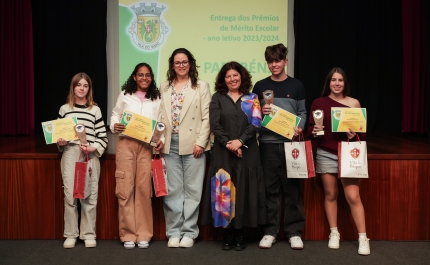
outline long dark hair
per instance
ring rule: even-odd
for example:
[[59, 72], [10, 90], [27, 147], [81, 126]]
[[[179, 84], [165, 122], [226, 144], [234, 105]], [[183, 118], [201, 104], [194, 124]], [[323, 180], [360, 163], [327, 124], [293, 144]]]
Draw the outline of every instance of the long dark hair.
[[231, 61], [222, 66], [222, 67], [216, 78], [215, 87], [215, 91], [216, 91], [221, 94], [225, 94], [228, 92], [228, 88], [225, 82], [225, 78], [227, 71], [233, 69], [237, 71], [240, 75], [241, 79], [241, 84], [239, 88], [239, 92], [245, 95], [248, 95], [253, 85], [251, 80], [252, 76], [250, 74], [247, 69], [237, 62], [233, 61]]
[[174, 69], [174, 56], [180, 53], [187, 55], [189, 65], [190, 66], [188, 74], [190, 79], [191, 79], [191, 85], [193, 89], [197, 88], [198, 82], [198, 72], [197, 68], [200, 67], [196, 65], [196, 61], [193, 55], [187, 49], [183, 48], [179, 48], [175, 50], [174, 50], [168, 61], [169, 61], [169, 68], [167, 72], [167, 74], [168, 86], [172, 85], [174, 81], [177, 77], [176, 73]]
[[145, 63], [140, 63], [135, 66], [135, 67], [132, 73], [127, 80], [122, 86], [121, 88], [125, 96], [128, 92], [131, 95], [137, 91], [137, 83], [133, 78], [136, 74], [140, 67], [146, 67], [149, 69], [151, 77], [151, 83], [148, 88], [145, 97], [149, 99], [154, 100], [158, 98], [161, 98], [161, 95], [156, 85], [153, 72], [152, 69], [149, 64]]
[[346, 74], [344, 70], [339, 67], [334, 67], [334, 68], [330, 70], [326, 78], [325, 83], [323, 87], [322, 93], [321, 95], [322, 97], [330, 95], [331, 91], [330, 88], [330, 84], [332, 77], [334, 73], [338, 73], [342, 75], [344, 82], [344, 88], [342, 92], [342, 95], [345, 97], [350, 95], [349, 83], [348, 83]]

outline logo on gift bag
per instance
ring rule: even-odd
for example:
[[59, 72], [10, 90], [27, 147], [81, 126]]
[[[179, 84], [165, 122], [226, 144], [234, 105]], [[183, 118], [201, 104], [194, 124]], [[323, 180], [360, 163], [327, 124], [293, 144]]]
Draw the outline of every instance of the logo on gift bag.
[[298, 160], [296, 159], [298, 158], [300, 153], [298, 149], [296, 148], [295, 147], [292, 151], [292, 158], [293, 156], [294, 160]]
[[356, 159], [358, 158], [360, 154], [360, 150], [357, 148], [355, 148], [351, 150], [350, 153], [353, 158]]

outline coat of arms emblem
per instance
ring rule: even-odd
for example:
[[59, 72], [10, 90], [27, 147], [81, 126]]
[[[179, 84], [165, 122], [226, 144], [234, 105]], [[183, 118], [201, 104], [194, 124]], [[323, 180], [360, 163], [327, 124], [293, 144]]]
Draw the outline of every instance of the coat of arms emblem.
[[295, 147], [292, 151], [292, 158], [293, 156], [294, 160], [297, 160], [298, 156], [299, 158], [300, 151], [296, 148]]
[[125, 121], [128, 123], [130, 123], [134, 115], [131, 113], [126, 113], [125, 116]]
[[341, 120], [342, 116], [342, 110], [337, 109], [335, 110], [334, 111], [333, 115], [336, 120]]
[[353, 158], [356, 159], [358, 158], [360, 154], [360, 150], [357, 148], [355, 148], [351, 150], [350, 153]]
[[158, 7], [156, 3], [150, 3], [148, 6], [144, 3], [139, 3], [139, 7], [132, 6], [131, 9], [136, 13], [136, 17], [132, 24], [128, 29], [129, 34], [131, 34], [134, 43], [140, 48], [146, 50], [153, 50], [159, 48], [164, 41], [164, 37], [169, 30], [160, 17], [161, 14], [166, 7], [164, 6]]
[[45, 131], [49, 133], [52, 133], [54, 129], [54, 125], [53, 124], [49, 122], [50, 123], [46, 123], [45, 126]]

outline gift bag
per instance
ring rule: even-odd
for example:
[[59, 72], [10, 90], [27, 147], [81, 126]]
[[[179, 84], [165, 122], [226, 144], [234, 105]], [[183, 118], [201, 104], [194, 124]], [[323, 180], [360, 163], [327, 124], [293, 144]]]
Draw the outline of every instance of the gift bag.
[[367, 145], [365, 141], [360, 141], [357, 134], [358, 142], [340, 142], [338, 144], [338, 178], [368, 178], [367, 148]]
[[313, 158], [313, 154], [311, 141], [293, 141], [284, 143], [285, 156], [286, 160], [287, 176], [289, 178], [311, 178], [316, 176], [315, 172], [315, 168]]
[[160, 152], [160, 154], [159, 158], [156, 158], [155, 153], [152, 162], [152, 171], [154, 188], [156, 197], [159, 197], [168, 195], [167, 178], [166, 168], [164, 159]]
[[74, 184], [73, 194], [73, 198], [86, 199], [91, 193], [92, 164], [92, 160], [90, 159], [86, 151], [84, 156], [82, 151], [80, 155], [79, 161], [75, 163]]

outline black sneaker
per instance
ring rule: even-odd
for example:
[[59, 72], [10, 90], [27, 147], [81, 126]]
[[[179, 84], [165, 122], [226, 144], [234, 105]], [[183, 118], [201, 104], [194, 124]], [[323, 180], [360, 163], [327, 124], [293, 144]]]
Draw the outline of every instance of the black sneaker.
[[232, 250], [234, 248], [235, 242], [235, 236], [233, 235], [229, 235], [224, 239], [222, 247], [223, 250]]
[[234, 249], [237, 251], [241, 251], [245, 249], [246, 247], [246, 246], [243, 236], [239, 235], [237, 235], [235, 236], [235, 240]]

